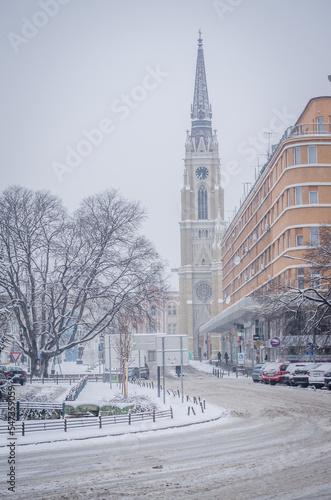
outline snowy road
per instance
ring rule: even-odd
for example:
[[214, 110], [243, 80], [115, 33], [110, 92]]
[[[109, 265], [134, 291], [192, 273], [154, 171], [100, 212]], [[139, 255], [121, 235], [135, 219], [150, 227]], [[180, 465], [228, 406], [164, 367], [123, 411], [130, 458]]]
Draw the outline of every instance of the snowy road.
[[[331, 500], [330, 464], [331, 460], [331, 392], [255, 384], [249, 379], [218, 379], [206, 374], [196, 372], [189, 367], [185, 377], [185, 392], [202, 396], [208, 402], [230, 409], [235, 418], [225, 423], [219, 421], [166, 431], [161, 431], [49, 445], [23, 446], [17, 450], [17, 491], [11, 496], [16, 499], [43, 499], [47, 500], [78, 499], [191, 499], [256, 500], [279, 499], [294, 500], [298, 499]], [[1, 491], [0, 498], [11, 498], [10, 493]]]

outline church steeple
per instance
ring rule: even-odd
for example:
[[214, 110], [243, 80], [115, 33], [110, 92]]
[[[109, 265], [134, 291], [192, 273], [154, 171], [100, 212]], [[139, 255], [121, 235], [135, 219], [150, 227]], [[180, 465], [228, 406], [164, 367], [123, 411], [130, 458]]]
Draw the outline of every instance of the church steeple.
[[191, 110], [191, 117], [192, 123], [191, 132], [192, 144], [197, 151], [202, 137], [206, 149], [208, 149], [208, 144], [212, 138], [212, 129], [211, 120], [212, 116], [211, 107], [209, 103], [204, 58], [203, 47], [201, 35], [201, 30], [199, 30], [198, 47], [196, 70], [193, 103]]

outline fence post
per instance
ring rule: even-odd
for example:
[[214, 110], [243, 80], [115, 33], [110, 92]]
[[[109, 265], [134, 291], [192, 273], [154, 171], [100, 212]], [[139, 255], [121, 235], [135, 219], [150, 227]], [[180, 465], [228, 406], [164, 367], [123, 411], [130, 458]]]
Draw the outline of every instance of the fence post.
[[99, 427], [101, 430], [102, 426], [102, 421], [101, 412], [99, 412]]
[[16, 420], [19, 421], [20, 419], [20, 403], [19, 398], [16, 403]]
[[65, 416], [64, 419], [64, 432], [67, 432], [67, 416]]
[[155, 408], [153, 408], [153, 421], [155, 424], [156, 417], [155, 412]]
[[129, 410], [128, 417], [128, 422], [130, 426], [131, 424], [131, 410]]
[[66, 417], [65, 416], [65, 400], [62, 404], [62, 418]]
[[23, 418], [22, 423], [22, 436], [25, 436], [25, 423]]

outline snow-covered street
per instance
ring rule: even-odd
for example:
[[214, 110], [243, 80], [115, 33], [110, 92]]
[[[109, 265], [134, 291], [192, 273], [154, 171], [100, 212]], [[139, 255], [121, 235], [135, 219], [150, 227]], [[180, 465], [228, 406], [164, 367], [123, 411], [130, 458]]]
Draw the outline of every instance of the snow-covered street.
[[[200, 395], [210, 404], [229, 409], [228, 414], [219, 410], [220, 419], [208, 423], [176, 428], [134, 433], [35, 445], [17, 446], [17, 470], [15, 499], [139, 499], [202, 499], [287, 499], [330, 499], [331, 484], [329, 469], [331, 456], [330, 391], [315, 391], [306, 389], [254, 384], [250, 378], [217, 378], [189, 367], [185, 372], [185, 393]], [[2, 476], [0, 498], [10, 498]], [[1, 448], [2, 462], [6, 461], [7, 452]], [[169, 387], [175, 388], [176, 379], [169, 379]]]

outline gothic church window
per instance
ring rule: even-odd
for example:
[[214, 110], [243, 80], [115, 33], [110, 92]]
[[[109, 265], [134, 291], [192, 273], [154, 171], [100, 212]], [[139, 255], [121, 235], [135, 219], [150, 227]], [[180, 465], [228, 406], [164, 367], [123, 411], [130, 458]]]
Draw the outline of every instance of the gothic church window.
[[200, 220], [204, 220], [208, 219], [207, 198], [207, 190], [204, 186], [200, 186], [198, 192], [198, 219]]

